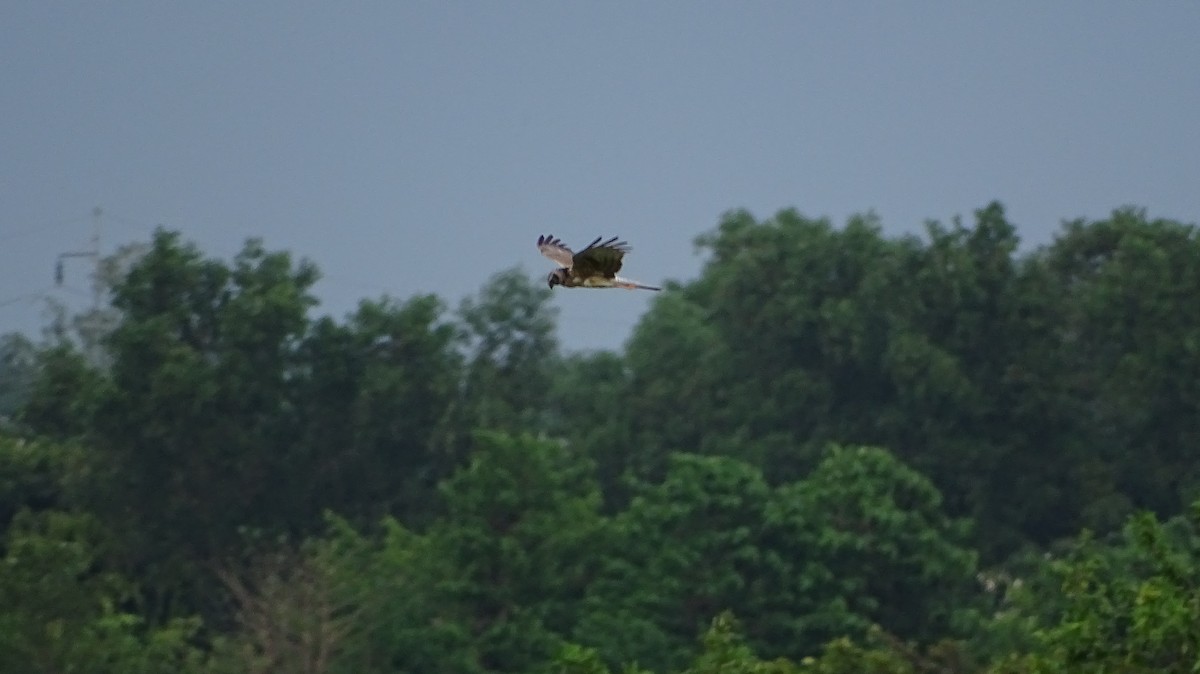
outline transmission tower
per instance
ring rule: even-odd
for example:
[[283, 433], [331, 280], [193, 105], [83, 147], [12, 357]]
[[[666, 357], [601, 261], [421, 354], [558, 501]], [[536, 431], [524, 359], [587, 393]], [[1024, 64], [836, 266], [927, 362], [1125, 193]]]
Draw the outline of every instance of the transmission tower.
[[101, 257], [100, 253], [102, 209], [98, 206], [92, 210], [93, 222], [93, 231], [91, 239], [91, 249], [86, 251], [74, 251], [60, 253], [57, 258], [55, 270], [55, 284], [60, 288], [63, 284], [65, 275], [64, 262], [67, 258], [91, 258], [93, 265], [93, 281], [92, 285], [93, 303], [93, 309], [99, 310], [102, 299], [101, 295], [100, 272]]

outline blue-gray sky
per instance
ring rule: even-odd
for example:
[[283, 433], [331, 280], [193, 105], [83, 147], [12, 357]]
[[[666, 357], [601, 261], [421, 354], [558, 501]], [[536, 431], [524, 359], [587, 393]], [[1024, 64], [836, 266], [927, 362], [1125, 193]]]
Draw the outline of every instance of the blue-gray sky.
[[[74, 300], [86, 283], [86, 265], [68, 265], [66, 290], [52, 290], [52, 268], [58, 252], [87, 248], [92, 207], [101, 206], [104, 249], [146, 238], [157, 223], [179, 230], [211, 255], [232, 256], [251, 235], [316, 261], [327, 276], [317, 287], [324, 311], [341, 317], [362, 298], [436, 291], [454, 307], [496, 271], [519, 264], [540, 280], [549, 269], [532, 245], [540, 232], [580, 243], [599, 235], [621, 235], [635, 246], [625, 271], [645, 283], [694, 278], [700, 265], [691, 242], [730, 209], [746, 208], [763, 218], [786, 206], [842, 223], [849, 214], [874, 210], [890, 232], [916, 231], [927, 218], [945, 220], [1000, 199], [1027, 243], [1045, 243], [1063, 218], [1101, 217], [1120, 205], [1142, 205], [1153, 216], [1196, 222], [1200, 209], [1200, 5], [1193, 1], [846, 2], [192, 2], [58, 2], [8, 0], [0, 14], [0, 332], [40, 325], [39, 292]], [[557, 290], [561, 340], [566, 349], [619, 347], [649, 303], [649, 292]]]

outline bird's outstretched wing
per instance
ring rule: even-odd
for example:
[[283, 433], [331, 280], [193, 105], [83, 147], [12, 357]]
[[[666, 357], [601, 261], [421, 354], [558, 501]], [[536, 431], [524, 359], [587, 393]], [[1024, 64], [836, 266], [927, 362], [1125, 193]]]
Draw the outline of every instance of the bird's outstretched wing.
[[574, 254], [572, 250], [563, 244], [561, 240], [550, 235], [546, 235], [538, 237], [537, 246], [540, 252], [546, 257], [553, 261], [560, 267], [570, 268], [572, 266]]
[[602, 242], [600, 236], [582, 250], [574, 254], [571, 267], [572, 275], [580, 279], [598, 276], [613, 278], [621, 268], [624, 255], [632, 250], [626, 242], [618, 240], [617, 236]]

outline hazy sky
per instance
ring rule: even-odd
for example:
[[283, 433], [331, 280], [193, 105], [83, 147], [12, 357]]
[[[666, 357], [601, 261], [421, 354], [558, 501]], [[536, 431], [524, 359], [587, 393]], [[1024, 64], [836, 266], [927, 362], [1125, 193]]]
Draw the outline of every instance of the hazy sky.
[[[54, 257], [89, 245], [92, 207], [102, 206], [103, 250], [146, 238], [157, 223], [180, 231], [211, 255], [232, 256], [249, 236], [316, 261], [326, 275], [317, 288], [324, 311], [342, 317], [362, 298], [436, 291], [454, 306], [495, 272], [519, 264], [540, 281], [551, 267], [533, 248], [538, 233], [553, 233], [572, 243], [618, 234], [635, 246], [624, 272], [647, 283], [694, 278], [701, 264], [691, 244], [729, 209], [746, 208], [763, 218], [786, 206], [840, 223], [853, 213], [875, 210], [889, 232], [916, 231], [928, 217], [945, 221], [999, 199], [1028, 243], [1046, 242], [1063, 218], [1101, 217], [1122, 204], [1144, 206], [1153, 217], [1200, 220], [1200, 1], [864, 2], [650, 2], [67, 2], [6, 0], [0, 14], [0, 332], [41, 325], [40, 292], [79, 302], [88, 266], [68, 263], [66, 289], [53, 289]], [[555, 289], [565, 348], [619, 347], [647, 306], [651, 293]]]

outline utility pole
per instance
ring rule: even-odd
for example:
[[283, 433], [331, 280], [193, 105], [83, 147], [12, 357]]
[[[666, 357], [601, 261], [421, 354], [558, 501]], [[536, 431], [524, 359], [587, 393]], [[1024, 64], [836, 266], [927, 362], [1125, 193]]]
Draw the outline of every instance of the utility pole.
[[92, 211], [93, 221], [93, 231], [91, 239], [91, 250], [66, 252], [60, 253], [57, 259], [55, 271], [55, 285], [61, 287], [63, 283], [65, 274], [64, 267], [64, 260], [68, 258], [92, 258], [93, 262], [94, 274], [92, 286], [93, 304], [93, 310], [99, 310], [101, 305], [100, 263], [101, 217], [104, 211], [97, 205]]
[[100, 310], [102, 296], [101, 298], [102, 291], [100, 273], [101, 259], [100, 252], [101, 218], [103, 212], [100, 206], [95, 206], [92, 211], [93, 220], [92, 251], [94, 270], [92, 287], [93, 295], [93, 310]]

